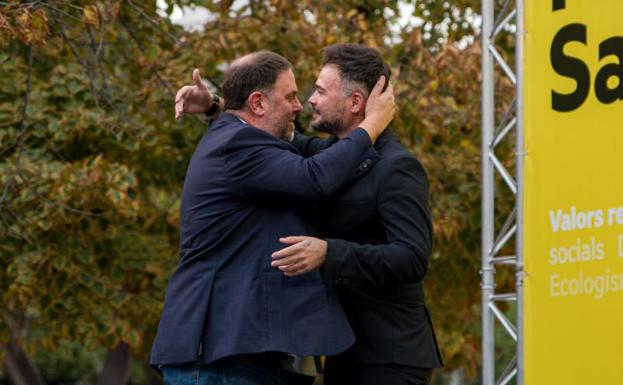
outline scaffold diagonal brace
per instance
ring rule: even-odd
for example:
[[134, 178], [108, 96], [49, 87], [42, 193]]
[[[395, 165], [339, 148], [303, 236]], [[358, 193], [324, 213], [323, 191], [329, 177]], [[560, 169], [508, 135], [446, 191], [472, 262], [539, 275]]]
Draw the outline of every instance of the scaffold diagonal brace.
[[517, 186], [515, 180], [497, 158], [494, 153], [490, 150], [489, 156], [494, 166], [498, 171], [514, 195], [517, 193]]
[[500, 322], [504, 328], [513, 339], [513, 340], [517, 341], [517, 331], [515, 327], [493, 302], [489, 302], [489, 307], [493, 313]]

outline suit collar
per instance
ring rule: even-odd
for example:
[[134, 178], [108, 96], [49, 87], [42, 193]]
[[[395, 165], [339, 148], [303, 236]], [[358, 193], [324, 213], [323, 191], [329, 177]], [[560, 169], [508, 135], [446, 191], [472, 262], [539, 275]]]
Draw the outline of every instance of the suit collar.
[[232, 122], [236, 122], [244, 124], [249, 125], [249, 124], [236, 116], [232, 114], [225, 112], [221, 112], [217, 120], [219, 121], [223, 121], [228, 123]]
[[397, 136], [393, 131], [391, 128], [388, 128], [378, 137], [374, 145], [375, 150], [379, 150], [382, 148], [388, 143], [393, 140], [397, 140]]
[[[377, 139], [373, 146], [374, 150], [378, 151], [391, 141], [396, 140], [398, 140], [398, 138], [391, 128], [387, 128]], [[336, 142], [340, 139], [336, 136], [332, 136], [331, 139], [335, 142]], [[377, 154], [379, 157], [381, 156]]]
[[226, 127], [230, 124], [234, 124], [243, 125], [250, 127], [258, 131], [258, 134], [263, 135], [268, 138], [272, 138], [274, 140], [279, 143], [290, 151], [295, 153], [300, 155], [300, 153], [296, 147], [290, 143], [278, 138], [271, 134], [252, 125], [235, 115], [226, 112], [222, 112], [215, 123], [219, 123], [225, 127]]

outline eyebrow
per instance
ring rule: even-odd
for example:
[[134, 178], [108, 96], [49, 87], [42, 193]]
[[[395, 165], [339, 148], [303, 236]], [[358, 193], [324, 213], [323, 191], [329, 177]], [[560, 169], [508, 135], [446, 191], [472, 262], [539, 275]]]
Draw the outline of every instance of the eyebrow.
[[320, 86], [317, 82], [316, 84], [315, 82], [314, 87], [317, 89], [324, 91], [326, 91], [324, 87]]

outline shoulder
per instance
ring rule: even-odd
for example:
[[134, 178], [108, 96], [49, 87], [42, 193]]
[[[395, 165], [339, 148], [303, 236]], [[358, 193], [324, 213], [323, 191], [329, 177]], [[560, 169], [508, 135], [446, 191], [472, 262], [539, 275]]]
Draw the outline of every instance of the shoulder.
[[379, 168], [385, 175], [398, 174], [411, 173], [423, 178], [427, 179], [427, 174], [423, 166], [416, 156], [403, 146], [396, 140], [389, 143], [381, 150], [381, 159], [378, 164]]
[[235, 120], [229, 119], [220, 120], [216, 121], [211, 129], [215, 135], [220, 136], [221, 142], [226, 152], [230, 152], [253, 147], [261, 148], [266, 147], [275, 147], [284, 149], [288, 149], [289, 144], [260, 129], [235, 118]]

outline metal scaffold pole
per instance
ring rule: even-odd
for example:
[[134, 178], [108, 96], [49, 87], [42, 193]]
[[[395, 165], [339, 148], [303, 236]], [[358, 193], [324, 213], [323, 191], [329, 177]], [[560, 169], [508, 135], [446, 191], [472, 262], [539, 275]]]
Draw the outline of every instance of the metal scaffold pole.
[[[498, 11], [495, 6], [498, 2], [494, 0], [482, 0], [482, 217], [481, 289], [482, 293], [482, 385], [505, 385], [515, 378], [517, 385], [523, 385], [523, 372], [522, 341], [523, 337], [522, 298], [523, 271], [521, 222], [523, 218], [522, 206], [523, 140], [520, 123], [523, 104], [521, 81], [523, 77], [522, 65], [523, 55], [523, 0], [507, 0]], [[515, 355], [496, 378], [496, 342], [495, 337], [496, 321], [516, 343]], [[502, 76], [506, 76], [515, 86], [515, 98], [504, 113], [502, 118], [496, 122], [496, 97], [495, 92], [496, 76]], [[498, 266], [515, 266], [515, 291], [508, 293], [496, 293], [496, 270]], [[509, 214], [496, 210], [496, 175], [515, 196], [515, 207]], [[506, 61], [496, 46], [496, 37], [509, 32], [514, 33], [516, 46], [515, 59], [515, 71]], [[506, 169], [503, 162], [496, 153], [496, 148], [505, 140], [514, 140], [516, 160], [515, 177]], [[512, 309], [512, 306], [500, 307], [498, 302], [516, 302], [518, 329], [509, 316], [502, 309]], [[515, 237], [515, 255], [498, 255], [513, 237]], [[496, 232], [496, 219], [504, 219], [503, 224]], [[496, 75], [495, 68], [496, 64], [502, 70]], [[515, 136], [507, 135], [514, 130]]]
[[524, 38], [525, 34], [524, 11], [525, 0], [517, 0], [516, 64], [518, 79], [516, 86], [517, 110], [517, 130], [516, 137], [517, 159], [517, 168], [516, 173], [519, 186], [516, 199], [517, 213], [517, 218], [516, 253], [517, 257], [516, 278], [517, 306], [517, 325], [518, 329], [517, 352], [517, 374], [516, 385], [524, 385], [524, 316], [523, 312], [524, 306], [523, 286], [524, 274], [524, 235], [523, 231], [524, 217], [523, 203], [524, 199], [524, 161], [525, 157], [524, 134], [524, 86], [523, 82], [524, 76]]
[[490, 298], [493, 294], [494, 276], [495, 272], [493, 267], [489, 262], [489, 251], [492, 247], [494, 234], [494, 202], [493, 165], [488, 156], [489, 146], [493, 138], [494, 112], [494, 94], [493, 61], [492, 55], [487, 48], [489, 44], [489, 37], [493, 30], [493, 0], [482, 0], [482, 7], [482, 131], [482, 241], [481, 283], [482, 297], [482, 385], [494, 385], [495, 360], [494, 355], [494, 324], [493, 315], [488, 306]]

